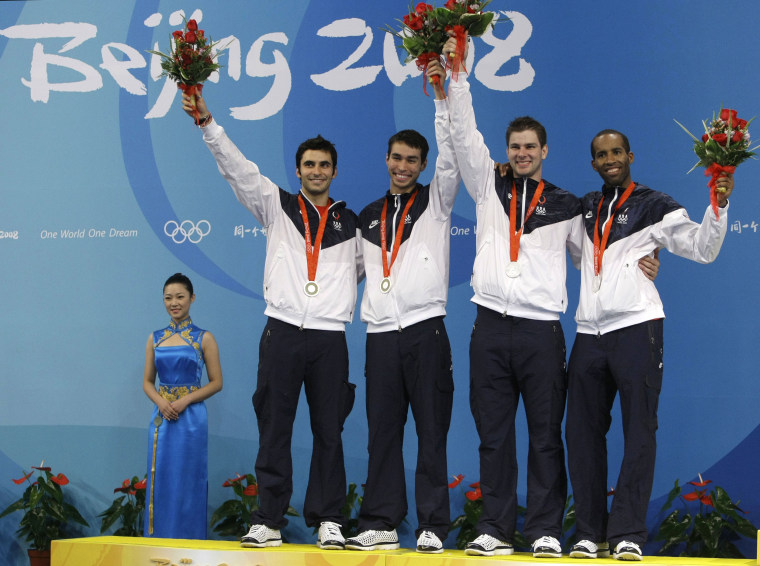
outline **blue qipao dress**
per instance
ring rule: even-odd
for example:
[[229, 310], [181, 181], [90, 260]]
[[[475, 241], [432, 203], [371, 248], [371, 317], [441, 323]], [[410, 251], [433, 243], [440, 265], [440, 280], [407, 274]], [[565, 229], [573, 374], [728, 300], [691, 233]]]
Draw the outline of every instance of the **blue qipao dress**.
[[[164, 420], [156, 405], [153, 410], [152, 420], [149, 426], [146, 501], [144, 532], [146, 537], [193, 539], [207, 539], [208, 464], [208, 430], [207, 409], [203, 402], [189, 404], [176, 421]], [[172, 320], [167, 328], [153, 332], [155, 364], [160, 383], [159, 394], [171, 402], [200, 388], [204, 362], [201, 345], [205, 330], [199, 328], [188, 318], [178, 324]], [[175, 346], [162, 346], [163, 341], [178, 333], [186, 344]]]

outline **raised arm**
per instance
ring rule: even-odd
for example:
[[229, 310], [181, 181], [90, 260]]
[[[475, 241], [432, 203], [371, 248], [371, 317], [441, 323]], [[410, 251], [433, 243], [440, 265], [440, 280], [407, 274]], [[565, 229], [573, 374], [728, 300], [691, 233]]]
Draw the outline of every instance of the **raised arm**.
[[198, 111], [200, 128], [203, 133], [203, 139], [216, 161], [219, 171], [231, 186], [237, 198], [257, 219], [265, 228], [272, 223], [279, 209], [279, 187], [261, 173], [257, 165], [247, 159], [226, 134], [224, 130], [213, 118], [203, 97], [197, 94], [190, 96], [182, 94], [182, 109], [193, 118], [196, 107]]
[[[494, 163], [486, 146], [483, 137], [477, 128], [470, 90], [466, 72], [459, 72], [457, 78], [451, 78], [449, 85], [449, 95], [448, 102], [451, 126], [451, 134], [458, 163], [467, 191], [477, 203], [481, 202], [485, 195], [494, 185]], [[444, 56], [448, 57], [456, 49], [456, 38], [450, 38], [444, 46]], [[466, 59], [469, 48], [469, 40], [464, 55]]]
[[436, 217], [441, 221], [446, 220], [450, 217], [461, 182], [461, 177], [451, 135], [448, 105], [444, 89], [446, 71], [437, 59], [428, 63], [427, 72], [435, 93], [435, 132], [438, 152], [435, 173], [430, 186], [431, 201]]

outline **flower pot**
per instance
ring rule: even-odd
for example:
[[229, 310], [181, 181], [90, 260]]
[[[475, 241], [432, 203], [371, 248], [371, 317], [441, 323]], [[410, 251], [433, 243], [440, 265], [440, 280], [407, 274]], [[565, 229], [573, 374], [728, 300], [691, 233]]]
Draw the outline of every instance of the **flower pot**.
[[30, 566], [50, 566], [51, 562], [50, 549], [40, 550], [28, 549], [28, 554], [30, 562]]

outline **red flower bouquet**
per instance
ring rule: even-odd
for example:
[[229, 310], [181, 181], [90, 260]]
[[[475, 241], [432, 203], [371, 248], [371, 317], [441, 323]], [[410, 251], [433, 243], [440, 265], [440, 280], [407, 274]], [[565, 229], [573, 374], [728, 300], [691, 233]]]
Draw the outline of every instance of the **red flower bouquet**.
[[[454, 31], [459, 39], [457, 51], [459, 57], [447, 65], [457, 73], [463, 66], [462, 56], [467, 35], [481, 36], [492, 23], [494, 18], [494, 12], [483, 12], [483, 8], [492, 0], [448, 0], [445, 7], [437, 7], [421, 2], [414, 7], [410, 4], [410, 12], [397, 22], [403, 24], [400, 32], [386, 25], [385, 31], [401, 39], [403, 48], [408, 54], [405, 62], [415, 61], [418, 67], [423, 73], [423, 87], [427, 95], [426, 86], [427, 80], [426, 69], [429, 62], [440, 58], [444, 45], [449, 37], [449, 31]], [[432, 79], [437, 82], [437, 76]]]
[[[172, 33], [171, 51], [168, 55], [159, 51], [147, 51], [161, 57], [162, 76], [167, 76], [178, 84], [179, 88], [188, 95], [200, 94], [204, 82], [212, 73], [222, 67], [215, 61], [217, 54], [211, 51], [216, 44], [206, 37], [204, 30], [198, 28], [197, 20], [191, 19], [185, 22], [185, 31], [177, 30]], [[196, 124], [199, 119], [196, 112]]]
[[755, 155], [754, 151], [760, 144], [750, 148], [750, 136], [748, 128], [754, 118], [748, 121], [738, 117], [736, 110], [722, 108], [717, 118], [714, 114], [710, 122], [703, 121], [705, 133], [700, 140], [689, 131], [689, 130], [676, 120], [677, 124], [694, 140], [694, 151], [699, 159], [689, 172], [700, 166], [706, 168], [705, 175], [711, 177], [709, 183], [711, 204], [717, 218], [718, 213], [717, 208], [716, 183], [719, 176], [723, 173], [733, 174], [738, 165]]

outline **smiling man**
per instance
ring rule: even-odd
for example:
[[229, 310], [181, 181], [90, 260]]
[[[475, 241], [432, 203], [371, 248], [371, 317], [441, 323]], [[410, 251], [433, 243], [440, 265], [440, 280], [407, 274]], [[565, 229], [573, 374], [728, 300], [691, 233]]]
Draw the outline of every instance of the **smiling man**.
[[[477, 537], [466, 545], [465, 554], [487, 556], [512, 554], [517, 517], [517, 461], [514, 417], [522, 397], [528, 424], [529, 444], [527, 482], [527, 507], [523, 533], [532, 546], [533, 557], [556, 558], [563, 554], [559, 541], [568, 487], [562, 431], [567, 385], [565, 338], [558, 316], [567, 309], [566, 266], [568, 251], [574, 264], [580, 266], [583, 223], [579, 198], [542, 178], [543, 163], [548, 154], [547, 134], [543, 125], [529, 115], [513, 119], [506, 131], [507, 156], [512, 170], [505, 177], [494, 171], [494, 162], [477, 127], [466, 73], [460, 73], [448, 86], [452, 137], [466, 189], [475, 201], [477, 224], [476, 251], [471, 282], [477, 311], [470, 344], [470, 403], [480, 440], [480, 484], [483, 495], [483, 511], [476, 527]], [[659, 262], [648, 257], [640, 268], [649, 277], [655, 277]], [[444, 47], [444, 53], [455, 53], [457, 39], [451, 38]]]
[[[727, 228], [727, 203], [733, 188], [733, 176], [724, 174], [717, 180], [718, 218], [709, 205], [700, 225], [690, 220], [686, 211], [667, 195], [632, 181], [630, 167], [634, 160], [627, 137], [616, 129], [600, 131], [591, 142], [591, 165], [604, 181], [602, 190], [587, 194], [582, 200], [584, 227], [580, 300], [576, 315], [577, 333], [570, 359], [567, 425], [568, 463], [574, 494], [578, 542], [569, 554], [576, 558], [596, 558], [613, 550], [616, 560], [642, 560], [641, 547], [647, 540], [646, 514], [654, 476], [658, 401], [663, 375], [663, 306], [653, 282], [640, 274], [635, 265], [635, 258], [661, 247], [683, 257], [709, 264], [718, 256]], [[624, 455], [609, 515], [607, 509], [607, 459], [606, 436], [610, 426], [612, 405], [619, 392], [624, 436]]]
[[366, 279], [360, 317], [367, 323], [366, 360], [366, 402], [369, 434], [368, 449], [369, 454], [368, 475], [358, 521], [359, 535], [346, 540], [346, 547], [353, 550], [395, 549], [399, 547], [396, 528], [405, 518], [407, 510], [403, 455], [403, 433], [410, 405], [415, 420], [418, 444], [415, 489], [417, 517], [417, 552], [441, 553], [450, 524], [446, 441], [450, 423], [454, 389], [450, 344], [443, 320], [448, 296], [449, 246], [451, 214], [461, 180], [450, 136], [448, 110], [442, 85], [446, 73], [436, 60], [427, 69], [429, 77], [439, 77], [441, 83], [433, 85], [435, 93], [435, 127], [438, 150], [435, 173], [430, 184], [425, 186], [416, 182], [427, 164], [428, 143], [422, 135], [412, 130], [402, 130], [389, 139], [386, 160], [391, 185], [385, 195], [363, 209], [359, 216]]
[[329, 189], [337, 173], [337, 153], [332, 143], [319, 136], [302, 142], [295, 155], [296, 172], [302, 187], [297, 195], [285, 191], [261, 174], [256, 164], [247, 160], [209, 113], [203, 97], [183, 95], [183, 109], [192, 117], [196, 110], [203, 137], [221, 172], [239, 200], [265, 228], [267, 249], [263, 280], [267, 320], [260, 342], [257, 386], [253, 398], [259, 432], [259, 450], [255, 465], [260, 507], [252, 513], [250, 531], [241, 538], [242, 547], [281, 546], [280, 529], [287, 524], [285, 516], [292, 493], [291, 437], [300, 391], [303, 385], [309, 407], [313, 446], [311, 465], [303, 512], [307, 526], [319, 527], [317, 546], [324, 549], [344, 549], [344, 539], [341, 533], [346, 486], [342, 439], [343, 424], [354, 403], [354, 385], [349, 382], [345, 324], [352, 320], [357, 294], [357, 279], [362, 270], [357, 241], [357, 216], [341, 201], [330, 199]]

